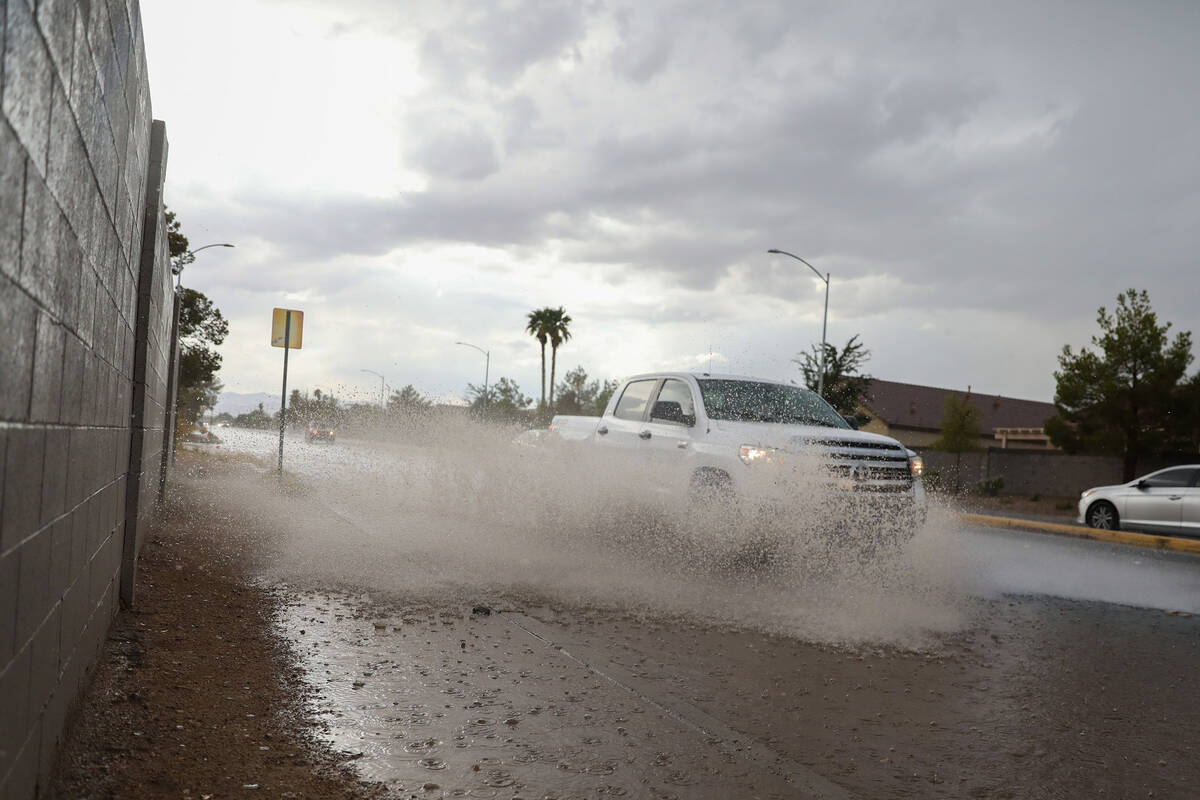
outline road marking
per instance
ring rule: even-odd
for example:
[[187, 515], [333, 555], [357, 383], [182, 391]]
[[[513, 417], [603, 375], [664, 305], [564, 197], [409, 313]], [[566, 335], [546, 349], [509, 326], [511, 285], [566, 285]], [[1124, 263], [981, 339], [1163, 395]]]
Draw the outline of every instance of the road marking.
[[1039, 531], [1162, 550], [1200, 554], [1200, 540], [1195, 540], [1122, 531], [1103, 530], [1080, 526], [975, 514], [964, 513], [959, 515], [960, 519], [966, 523], [995, 527], [1022, 530]]
[[765, 745], [747, 734], [737, 731], [693, 705], [676, 699], [670, 704], [655, 695], [653, 683], [640, 678], [592, 651], [586, 644], [572, 643], [569, 650], [561, 641], [562, 633], [527, 615], [515, 612], [502, 612], [500, 616], [517, 628], [619, 688], [654, 706], [682, 726], [701, 734], [704, 741], [731, 758], [749, 762], [783, 782], [780, 790], [788, 797], [817, 798], [823, 800], [854, 800], [855, 795], [816, 773], [812, 769]]

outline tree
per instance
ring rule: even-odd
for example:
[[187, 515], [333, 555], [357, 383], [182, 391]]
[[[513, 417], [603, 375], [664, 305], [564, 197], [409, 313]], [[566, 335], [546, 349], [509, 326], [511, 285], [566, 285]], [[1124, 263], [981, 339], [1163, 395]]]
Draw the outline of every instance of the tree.
[[468, 383], [468, 401], [474, 414], [481, 415], [486, 406], [489, 419], [498, 420], [514, 423], [527, 421], [529, 406], [533, 403], [533, 399], [523, 395], [517, 383], [505, 377], [502, 377], [484, 391], [483, 387]]
[[548, 319], [547, 330], [550, 340], [552, 356], [551, 361], [549, 406], [552, 411], [554, 404], [553, 400], [557, 349], [572, 337], [568, 327], [572, 320], [562, 307], [555, 309], [546, 309]]
[[[195, 290], [183, 288], [179, 290], [180, 309], [179, 328], [179, 375], [176, 399], [177, 416], [192, 424], [202, 415], [205, 409], [213, 407], [223, 386], [215, 377], [221, 365], [221, 357], [213, 348], [223, 343], [228, 333], [228, 324], [221, 313], [205, 295]], [[164, 206], [167, 229], [168, 247], [173, 269], [176, 273], [195, 259], [189, 250], [189, 241], [182, 231], [180, 222], [174, 213]]]
[[179, 292], [180, 306], [179, 331], [179, 376], [177, 392], [177, 409], [180, 417], [194, 423], [206, 409], [214, 406], [222, 386], [215, 376], [222, 363], [221, 355], [213, 348], [223, 342], [228, 333], [228, 324], [222, 314], [204, 294], [193, 289], [181, 288]]
[[236, 427], [249, 428], [271, 428], [274, 424], [272, 417], [265, 411], [263, 403], [259, 403], [257, 409], [248, 413], [237, 415], [234, 419], [233, 423]]
[[166, 224], [169, 252], [174, 274], [178, 273], [184, 267], [194, 262], [195, 257], [190, 251], [190, 246], [188, 237], [182, 233], [181, 223], [175, 214], [164, 205], [164, 213]]
[[594, 380], [589, 383], [587, 374], [581, 365], [567, 372], [563, 380], [557, 387], [558, 397], [558, 412], [566, 414], [582, 414], [587, 413], [584, 409], [592, 406], [599, 391], [599, 382]]
[[373, 429], [378, 426], [381, 412], [379, 406], [372, 402], [356, 402], [345, 406], [338, 406], [334, 414], [325, 418], [330, 424], [349, 431], [362, 431], [369, 428]]
[[299, 389], [293, 389], [288, 399], [286, 406], [286, 412], [288, 419], [292, 426], [306, 423], [312, 420], [309, 410], [310, 401], [306, 396], [302, 395]]
[[1186, 429], [1189, 418], [1196, 418], [1187, 404], [1196, 402], [1194, 391], [1182, 382], [1191, 359], [1191, 332], [1184, 331], [1168, 341], [1169, 322], [1160, 326], [1145, 290], [1130, 289], [1117, 295], [1117, 306], [1112, 314], [1101, 306], [1096, 319], [1102, 334], [1091, 339], [1095, 351], [1084, 349], [1075, 354], [1069, 345], [1064, 346], [1056, 373], [1055, 416], [1046, 422], [1046, 431], [1054, 444], [1070, 452], [1107, 452], [1122, 456], [1124, 480], [1131, 480], [1137, 473], [1137, 462], [1140, 455], [1161, 451], [1189, 438]]
[[[860, 424], [870, 420], [858, 411], [864, 397], [869, 389], [872, 378], [868, 375], [858, 374], [862, 365], [869, 359], [870, 353], [858, 339], [857, 333], [848, 340], [841, 352], [833, 345], [828, 343], [824, 345], [825, 364], [824, 397], [840, 414], [854, 415]], [[821, 384], [821, 345], [814, 344], [811, 351], [791, 360], [800, 365], [806, 387], [815, 392]]]
[[1195, 453], [1200, 452], [1200, 370], [1176, 390], [1176, 414], [1173, 440], [1170, 444], [1171, 449], [1182, 452]]
[[345, 415], [335, 395], [324, 393], [318, 388], [313, 390], [311, 397], [297, 389], [293, 389], [289, 397], [286, 414], [288, 425], [293, 427], [321, 423], [327, 425], [337, 425]]
[[400, 390], [393, 390], [388, 401], [388, 413], [407, 414], [428, 410], [432, 406], [432, 402], [418, 392], [412, 385], [408, 384]]
[[607, 380], [602, 384], [596, 380], [588, 381], [587, 373], [580, 365], [569, 371], [557, 388], [556, 412], [565, 414], [601, 415], [610, 397], [620, 383], [614, 380]]
[[408, 439], [428, 441], [437, 426], [431, 424], [432, 401], [423, 395], [409, 383], [399, 390], [393, 390], [389, 396], [385, 414], [385, 418], [393, 434]]
[[609, 379], [604, 382], [596, 398], [594, 409], [594, 413], [599, 416], [603, 414], [616, 390], [620, 387], [621, 381], [617, 379]]
[[970, 403], [970, 388], [966, 395], [950, 394], [946, 397], [943, 416], [940, 424], [941, 434], [932, 444], [934, 449], [955, 453], [955, 478], [954, 491], [957, 495], [961, 490], [961, 453], [980, 449], [980, 425], [981, 413], [979, 409]]
[[549, 338], [550, 316], [552, 309], [548, 308], [534, 310], [528, 313], [526, 331], [539, 342], [541, 353], [541, 398], [538, 407], [544, 407], [547, 401], [546, 388], [546, 377], [545, 348]]

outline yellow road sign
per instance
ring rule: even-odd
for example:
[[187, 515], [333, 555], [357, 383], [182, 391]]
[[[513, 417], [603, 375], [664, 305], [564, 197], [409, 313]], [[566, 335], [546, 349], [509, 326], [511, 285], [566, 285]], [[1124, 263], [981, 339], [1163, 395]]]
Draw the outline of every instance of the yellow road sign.
[[[275, 308], [273, 312], [271, 346], [284, 348], [285, 330], [289, 331], [287, 349], [300, 349], [302, 342], [303, 312], [298, 310]], [[290, 315], [290, 325], [287, 323]]]

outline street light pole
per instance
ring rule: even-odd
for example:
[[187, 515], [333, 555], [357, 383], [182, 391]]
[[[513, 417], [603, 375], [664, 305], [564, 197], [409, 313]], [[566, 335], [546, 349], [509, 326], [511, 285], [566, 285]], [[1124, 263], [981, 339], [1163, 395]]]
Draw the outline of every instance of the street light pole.
[[487, 420], [489, 403], [488, 385], [490, 365], [490, 351], [469, 343], [456, 340], [455, 344], [470, 347], [477, 350], [485, 355], [485, 380], [483, 389], [484, 409], [483, 415], [485, 420]]
[[381, 380], [381, 410], [386, 411], [385, 392], [385, 380], [384, 375], [369, 369], [362, 369], [361, 371], [369, 373], [378, 376]]
[[[170, 460], [173, 465], [175, 461], [175, 433], [178, 421], [178, 390], [181, 348], [179, 338], [179, 325], [181, 313], [181, 275], [185, 265], [182, 261], [183, 257], [190, 256], [188, 263], [194, 262], [195, 253], [210, 247], [223, 247], [234, 248], [232, 243], [217, 243], [203, 246], [187, 252], [181, 256], [181, 262], [172, 264], [171, 270], [177, 279], [174, 296], [172, 332], [173, 350], [172, 355], [173, 363], [169, 377], [167, 390], [168, 394], [167, 411], [164, 420], [170, 432]], [[162, 471], [163, 481], [160, 485], [160, 497], [165, 496], [165, 487], [166, 469]]]
[[[202, 246], [186, 252], [180, 258], [191, 256], [193, 261], [196, 253], [212, 247], [220, 247], [233, 248], [235, 245], [228, 243], [214, 243]], [[186, 265], [182, 263], [172, 264], [172, 273], [177, 277], [176, 292], [180, 289], [182, 271]], [[191, 261], [186, 262], [191, 264]]]
[[768, 249], [768, 254], [782, 254], [797, 260], [809, 267], [825, 284], [825, 293], [824, 312], [822, 330], [822, 339], [820, 373], [818, 381], [818, 395], [823, 398], [823, 387], [826, 368], [826, 340], [830, 276], [830, 272], [823, 275], [808, 262], [795, 254], [777, 249]]

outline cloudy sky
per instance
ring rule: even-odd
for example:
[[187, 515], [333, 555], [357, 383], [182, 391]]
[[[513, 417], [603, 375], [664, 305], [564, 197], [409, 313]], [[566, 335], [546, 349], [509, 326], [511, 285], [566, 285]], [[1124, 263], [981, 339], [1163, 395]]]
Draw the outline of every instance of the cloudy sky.
[[304, 348], [290, 358], [289, 386], [364, 398], [380, 386], [368, 369], [437, 397], [460, 395], [483, 378], [484, 356], [454, 342], [466, 341], [491, 351], [491, 378], [510, 376], [531, 396], [539, 393], [539, 347], [522, 330], [530, 308], [564, 306], [575, 336], [561, 349], [559, 374], [579, 364], [596, 378], [679, 367], [798, 379], [793, 357], [820, 340], [824, 286], [802, 263], [764, 251], [791, 250], [831, 276], [828, 338], [839, 345], [857, 333], [872, 353], [866, 371], [879, 378], [1050, 400], [1061, 346], [1083, 346], [1096, 331], [1095, 312], [1127, 287], [1146, 288], [1161, 319], [1198, 333], [1200, 192], [1200, 4], [1193, 2], [866, 2], [430, 0], [154, 0], [141, 3], [155, 117], [166, 121], [170, 148], [167, 195], [194, 246], [233, 241], [236, 249], [208, 249], [184, 272], [183, 283], [207, 294], [231, 321], [221, 377], [230, 392], [279, 392], [283, 351], [268, 346], [273, 306], [305, 311]]

